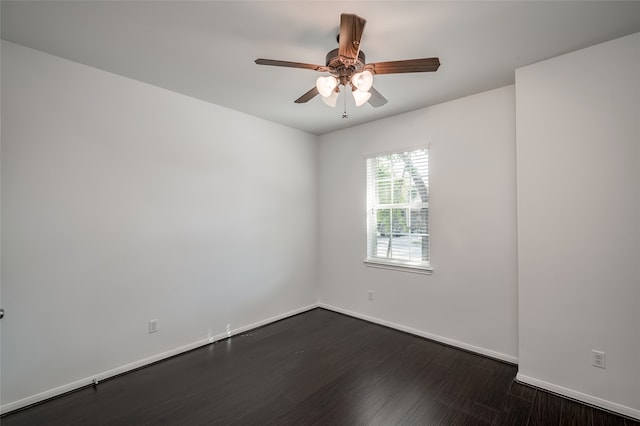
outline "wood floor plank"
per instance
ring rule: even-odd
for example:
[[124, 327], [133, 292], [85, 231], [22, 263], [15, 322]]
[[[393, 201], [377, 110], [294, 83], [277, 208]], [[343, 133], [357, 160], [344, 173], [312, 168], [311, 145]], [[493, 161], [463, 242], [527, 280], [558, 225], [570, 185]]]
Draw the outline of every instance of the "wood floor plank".
[[625, 419], [621, 417], [599, 409], [594, 409], [592, 417], [593, 421], [593, 426], [625, 426]]
[[532, 402], [527, 401], [524, 399], [509, 394], [506, 398], [503, 408], [496, 420], [496, 424], [505, 426], [520, 425], [527, 425], [528, 420], [532, 409]]
[[533, 402], [536, 393], [536, 389], [530, 386], [519, 383], [517, 381], [513, 380], [510, 385], [509, 394], [525, 400], [529, 402]]
[[593, 421], [592, 418], [593, 408], [577, 402], [567, 399], [563, 399], [561, 405], [561, 412], [560, 423], [564, 425], [576, 426], [591, 425]]
[[515, 366], [323, 309], [315, 309], [172, 358], [28, 408], [2, 416], [2, 426], [43, 425], [157, 425], [216, 424], [246, 425], [250, 424], [289, 425], [457, 425], [596, 425], [638, 426], [636, 422], [514, 382]]
[[533, 426], [560, 425], [562, 402], [562, 398], [546, 392], [538, 391], [532, 404], [533, 404], [528, 425]]

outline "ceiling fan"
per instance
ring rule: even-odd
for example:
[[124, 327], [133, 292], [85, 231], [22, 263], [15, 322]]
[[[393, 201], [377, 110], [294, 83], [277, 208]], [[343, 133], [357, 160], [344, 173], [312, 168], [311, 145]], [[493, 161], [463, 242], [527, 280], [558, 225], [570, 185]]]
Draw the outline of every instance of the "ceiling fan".
[[338, 36], [339, 47], [330, 51], [326, 56], [326, 65], [318, 65], [260, 58], [255, 60], [255, 64], [308, 69], [320, 72], [329, 72], [330, 76], [322, 76], [318, 78], [314, 87], [297, 99], [294, 103], [306, 103], [320, 93], [324, 102], [331, 107], [335, 107], [340, 90], [340, 86], [350, 87], [357, 107], [367, 102], [374, 107], [380, 107], [388, 102], [386, 98], [372, 87], [374, 75], [421, 72], [434, 72], [439, 68], [440, 62], [438, 57], [373, 63], [366, 63], [364, 53], [360, 49], [360, 44], [366, 20], [354, 14], [342, 13], [340, 21], [340, 28]]

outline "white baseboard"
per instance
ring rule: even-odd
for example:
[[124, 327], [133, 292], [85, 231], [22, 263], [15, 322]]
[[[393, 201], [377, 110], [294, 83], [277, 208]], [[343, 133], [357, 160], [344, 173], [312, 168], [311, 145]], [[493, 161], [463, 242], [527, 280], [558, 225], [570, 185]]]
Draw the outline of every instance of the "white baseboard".
[[315, 303], [294, 310], [265, 319], [254, 323], [236, 328], [230, 331], [229, 336], [225, 333], [215, 336], [214, 337], [213, 341], [220, 340], [229, 337], [244, 333], [246, 331], [254, 329], [301, 313], [320, 307], [317, 303]]
[[230, 330], [229, 333], [222, 333], [198, 340], [189, 344], [182, 346], [129, 363], [109, 370], [100, 372], [85, 378], [15, 401], [0, 406], [0, 414], [5, 414], [65, 393], [85, 387], [94, 383], [94, 380], [101, 381], [154, 363], [209, 344], [213, 342], [237, 335], [249, 330], [266, 325], [271, 323], [318, 307], [317, 303], [303, 307], [253, 323]]
[[516, 376], [516, 380], [523, 383], [552, 392], [556, 394], [570, 398], [590, 405], [610, 411], [636, 419], [640, 419], [640, 410], [635, 409], [606, 400], [586, 394], [570, 389], [518, 373]]
[[456, 347], [485, 356], [514, 364], [518, 364], [518, 358], [516, 357], [473, 345], [423, 331], [399, 324], [394, 323], [366, 315], [358, 313], [334, 306], [323, 303], [318, 303], [319, 307], [371, 322], [432, 340]]
[[[518, 364], [518, 358], [444, 337], [380, 319], [323, 303], [318, 303], [319, 307], [378, 324], [436, 341], [493, 358], [515, 364]], [[629, 407], [618, 404], [599, 398], [523, 375], [519, 373], [516, 376], [516, 380], [563, 396], [583, 402], [590, 405], [636, 419], [640, 419], [640, 411]]]
[[93, 384], [94, 380], [101, 381], [109, 378], [153, 363], [188, 351], [211, 343], [208, 337], [189, 344], [179, 347], [127, 364], [105, 371], [97, 373], [91, 376], [33, 395], [27, 397], [1, 406], [0, 413], [4, 414], [45, 400]]
[[[437, 335], [348, 310], [322, 303], [317, 303], [300, 308], [250, 324], [236, 328], [227, 333], [222, 333], [212, 336], [124, 365], [105, 371], [97, 373], [91, 376], [0, 406], [0, 414], [4, 414], [45, 400], [92, 384], [94, 380], [101, 381], [171, 357], [226, 338], [299, 314], [318, 307], [333, 311], [412, 334], [510, 363], [517, 364], [519, 358]], [[515, 380], [598, 407], [636, 419], [640, 419], [640, 410], [638, 410], [540, 380], [518, 373]]]

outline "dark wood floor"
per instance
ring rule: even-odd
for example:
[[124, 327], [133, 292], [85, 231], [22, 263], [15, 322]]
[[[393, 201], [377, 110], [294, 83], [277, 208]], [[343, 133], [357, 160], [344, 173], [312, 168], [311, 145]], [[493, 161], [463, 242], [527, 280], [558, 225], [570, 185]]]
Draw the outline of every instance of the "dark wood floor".
[[1, 419], [3, 426], [28, 425], [149, 425], [153, 424], [182, 425], [218, 424], [355, 425], [601, 425], [640, 426], [639, 423], [514, 382], [517, 367], [322, 309], [316, 309], [196, 350], [23, 410], [6, 415]]

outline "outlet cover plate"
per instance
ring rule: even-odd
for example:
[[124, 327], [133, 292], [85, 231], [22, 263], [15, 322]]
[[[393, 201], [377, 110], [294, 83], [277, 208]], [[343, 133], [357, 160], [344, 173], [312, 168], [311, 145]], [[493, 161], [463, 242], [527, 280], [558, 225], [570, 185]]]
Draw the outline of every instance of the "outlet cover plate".
[[606, 357], [604, 352], [596, 350], [592, 350], [592, 365], [599, 368], [606, 368]]

